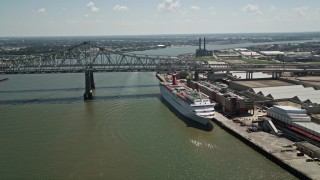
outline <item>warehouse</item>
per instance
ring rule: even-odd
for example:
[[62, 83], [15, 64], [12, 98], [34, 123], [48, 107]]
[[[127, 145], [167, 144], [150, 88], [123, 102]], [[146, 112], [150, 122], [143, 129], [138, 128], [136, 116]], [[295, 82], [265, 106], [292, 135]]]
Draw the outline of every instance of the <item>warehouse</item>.
[[282, 92], [291, 92], [296, 90], [299, 91], [304, 90], [304, 87], [301, 85], [293, 85], [289, 86], [281, 86], [269, 87], [253, 88], [249, 91], [251, 91], [258, 94], [258, 93], [265, 96], [269, 95], [273, 93]]
[[314, 142], [316, 141], [316, 143], [320, 143], [320, 125], [313, 122], [311, 122], [311, 118], [307, 115], [307, 111], [303, 109], [300, 109], [289, 106], [274, 106], [267, 110], [267, 115], [272, 118], [273, 121], [276, 125], [281, 127], [292, 131], [298, 134], [302, 135], [303, 139]]
[[294, 122], [311, 122], [311, 119], [307, 114], [306, 110], [293, 107], [289, 106], [274, 106], [267, 110], [267, 115], [275, 119], [279, 120], [288, 124], [292, 124]]
[[317, 97], [319, 97], [320, 96], [320, 92], [319, 91], [311, 90], [307, 91], [303, 91], [287, 90], [289, 91], [279, 92], [274, 92], [267, 95], [267, 97], [269, 97], [275, 100], [287, 99], [291, 99], [292, 98], [297, 100], [301, 102], [306, 100], [310, 98]]

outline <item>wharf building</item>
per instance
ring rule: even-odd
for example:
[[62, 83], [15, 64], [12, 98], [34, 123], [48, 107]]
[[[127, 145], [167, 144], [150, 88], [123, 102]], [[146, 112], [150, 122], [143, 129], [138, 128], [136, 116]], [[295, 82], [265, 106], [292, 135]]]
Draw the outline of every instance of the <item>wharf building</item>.
[[213, 56], [213, 51], [206, 50], [206, 40], [204, 37], [204, 47], [202, 50], [201, 45], [202, 47], [201, 42], [201, 38], [199, 38], [199, 49], [196, 50], [196, 57], [209, 56]]
[[310, 85], [306, 87], [306, 84], [299, 84], [299, 82], [290, 81], [282, 78], [278, 80], [272, 80], [268, 79], [264, 80], [246, 80], [232, 81], [228, 84], [230, 88], [238, 91], [247, 97], [254, 99], [259, 102], [270, 105], [277, 104], [288, 101], [298, 104], [303, 108], [307, 110], [307, 113], [312, 114], [320, 114], [320, 92], [319, 88], [315, 88]]
[[221, 108], [223, 113], [227, 115], [228, 116], [232, 116], [244, 114], [254, 110], [254, 101], [234, 93], [230, 91], [228, 91], [226, 87], [219, 87], [215, 85], [203, 81], [197, 82], [189, 80], [188, 79], [187, 84], [188, 86], [199, 91], [200, 91], [210, 97], [211, 100], [217, 102], [218, 104]]
[[320, 125], [316, 123], [312, 122], [310, 116], [307, 115], [307, 111], [306, 110], [293, 107], [289, 106], [274, 106], [267, 110], [267, 115], [272, 118], [273, 123], [278, 127], [290, 137], [295, 139], [296, 141], [300, 141], [302, 140], [307, 141], [318, 146], [320, 146]]

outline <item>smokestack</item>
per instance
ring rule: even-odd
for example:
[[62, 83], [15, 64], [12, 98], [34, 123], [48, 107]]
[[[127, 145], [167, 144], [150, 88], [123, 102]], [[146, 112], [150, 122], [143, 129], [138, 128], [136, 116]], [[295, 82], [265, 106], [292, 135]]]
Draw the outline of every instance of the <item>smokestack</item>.
[[201, 50], [201, 38], [199, 38], [199, 50]]
[[204, 37], [204, 50], [206, 50], [206, 41]]

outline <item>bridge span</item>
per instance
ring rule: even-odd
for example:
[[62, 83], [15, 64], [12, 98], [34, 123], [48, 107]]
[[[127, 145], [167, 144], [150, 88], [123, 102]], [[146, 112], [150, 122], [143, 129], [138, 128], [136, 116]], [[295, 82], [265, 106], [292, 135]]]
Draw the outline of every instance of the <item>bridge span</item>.
[[210, 64], [206, 61], [183, 57], [158, 56], [142, 55], [122, 52], [113, 50], [88, 42], [84, 42], [76, 46], [67, 49], [63, 51], [47, 54], [0, 56], [0, 74], [22, 74], [45, 73], [65, 73], [84, 72], [85, 74], [86, 89], [84, 97], [86, 99], [92, 99], [92, 89], [94, 89], [94, 83], [93, 72], [113, 72], [136, 71], [147, 71], [166, 72], [185, 71], [206, 72], [229, 71], [243, 71], [247, 72], [247, 78], [252, 78], [252, 72], [270, 72], [276, 75], [285, 72], [320, 72], [320, 64], [281, 64], [283, 63], [272, 64]]

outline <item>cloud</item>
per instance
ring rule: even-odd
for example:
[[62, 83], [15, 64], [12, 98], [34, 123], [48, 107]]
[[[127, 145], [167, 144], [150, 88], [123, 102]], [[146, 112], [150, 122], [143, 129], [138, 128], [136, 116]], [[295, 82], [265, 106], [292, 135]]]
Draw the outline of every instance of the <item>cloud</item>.
[[46, 13], [47, 9], [46, 11], [46, 8], [40, 8], [33, 11], [33, 12], [41, 14]]
[[301, 7], [293, 8], [292, 11], [294, 11], [296, 13], [300, 16], [301, 16], [305, 17], [306, 15], [306, 11], [310, 8], [307, 6], [303, 6]]
[[216, 14], [215, 9], [217, 9], [213, 6], [210, 6], [209, 9], [210, 10], [212, 15], [215, 15]]
[[84, 14], [84, 18], [85, 16], [86, 18], [90, 16], [88, 14]]
[[118, 11], [127, 11], [128, 9], [128, 7], [123, 5], [118, 5], [114, 6], [113, 10]]
[[158, 11], [161, 12], [175, 11], [179, 9], [181, 5], [180, 2], [180, 0], [175, 0], [177, 1], [171, 0], [164, 0], [162, 4], [161, 2], [158, 6]]
[[175, 23], [183, 23], [181, 24], [188, 23], [194, 23], [195, 21], [187, 18], [185, 19], [179, 19], [172, 21]]
[[258, 5], [247, 4], [247, 5], [242, 8], [243, 11], [254, 14], [262, 14], [262, 12], [259, 7]]
[[73, 24], [78, 24], [79, 22], [80, 21], [72, 20], [66, 20], [66, 23]]
[[269, 11], [275, 11], [276, 9], [277, 8], [273, 5], [272, 4], [269, 8]]
[[200, 7], [198, 6], [191, 6], [190, 8], [193, 10], [198, 11], [196, 10], [200, 10]]
[[90, 2], [86, 5], [87, 7], [87, 8], [93, 12], [98, 12], [100, 9], [95, 6], [94, 2]]

